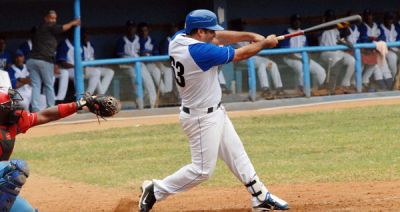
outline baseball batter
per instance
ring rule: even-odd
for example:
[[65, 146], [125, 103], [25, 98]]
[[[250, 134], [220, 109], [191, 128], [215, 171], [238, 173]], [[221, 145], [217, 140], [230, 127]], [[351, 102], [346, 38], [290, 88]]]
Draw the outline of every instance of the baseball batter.
[[[275, 35], [271, 35], [266, 38], [258, 34], [247, 32], [225, 31], [217, 23], [217, 16], [209, 10], [194, 10], [186, 16], [185, 29], [175, 35], [169, 46], [169, 53], [172, 67], [174, 71], [177, 85], [182, 101], [180, 116], [181, 126], [188, 137], [191, 150], [192, 162], [171, 175], [161, 180], [145, 181], [141, 187], [142, 193], [139, 203], [140, 212], [150, 211], [155, 203], [164, 199], [170, 195], [190, 189], [210, 178], [215, 168], [218, 156], [226, 163], [234, 175], [240, 180], [250, 193], [253, 207], [253, 211], [264, 211], [272, 209], [279, 210], [285, 210], [289, 208], [285, 201], [271, 194], [256, 173], [239, 137], [234, 128], [224, 108], [221, 104], [221, 90], [218, 80], [217, 66], [231, 62], [243, 60], [252, 56], [264, 48], [271, 48], [276, 46], [278, 42]], [[229, 46], [225, 47], [217, 46], [235, 43], [250, 40], [251, 44], [235, 49]]]

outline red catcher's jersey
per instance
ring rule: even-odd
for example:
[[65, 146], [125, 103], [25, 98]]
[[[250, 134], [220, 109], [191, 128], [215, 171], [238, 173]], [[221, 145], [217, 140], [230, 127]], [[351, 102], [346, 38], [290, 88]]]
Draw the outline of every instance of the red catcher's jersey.
[[18, 122], [18, 123], [10, 126], [0, 125], [0, 161], [4, 161], [9, 160], [10, 157], [13, 151], [15, 140], [16, 135], [20, 133], [24, 133], [30, 128], [36, 124], [37, 120], [37, 113], [30, 113], [26, 111], [21, 110], [16, 112], [21, 114], [21, 116]]

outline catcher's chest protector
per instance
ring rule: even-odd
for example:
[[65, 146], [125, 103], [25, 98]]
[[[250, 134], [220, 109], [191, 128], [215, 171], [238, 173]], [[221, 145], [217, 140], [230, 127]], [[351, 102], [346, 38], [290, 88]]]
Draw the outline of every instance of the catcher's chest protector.
[[0, 161], [4, 161], [9, 160], [10, 157], [13, 151], [13, 150], [15, 143], [15, 138], [16, 132], [13, 131], [15, 131], [15, 127], [12, 127], [14, 126], [8, 128], [3, 126], [0, 126]]

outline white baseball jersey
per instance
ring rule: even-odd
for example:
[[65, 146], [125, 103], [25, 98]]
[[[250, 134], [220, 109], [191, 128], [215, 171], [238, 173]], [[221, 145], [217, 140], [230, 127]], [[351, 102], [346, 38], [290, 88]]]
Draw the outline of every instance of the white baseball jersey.
[[234, 56], [234, 49], [231, 47], [220, 47], [213, 44], [202, 42], [188, 37], [183, 33], [181, 34], [177, 34], [174, 39], [170, 42], [169, 51], [171, 62], [175, 75], [177, 85], [182, 101], [182, 105], [189, 108], [207, 108], [217, 105], [221, 100], [221, 95], [222, 95], [218, 80], [218, 73], [217, 66], [231, 62]]
[[[22, 69], [13, 64], [11, 67], [15, 72], [15, 77], [16, 79], [20, 78], [24, 78], [29, 77], [29, 72], [26, 66], [27, 65], [23, 65]], [[32, 89], [31, 85], [27, 84], [26, 84], [16, 90], [25, 98], [28, 96], [31, 96], [32, 90]]]
[[[139, 38], [136, 34], [133, 40], [128, 39], [125, 35], [122, 39], [123, 43], [124, 41], [123, 48], [123, 52], [122, 52], [124, 57], [138, 57], [139, 55], [140, 47]], [[120, 51], [122, 50], [117, 50]]]
[[319, 42], [320, 46], [333, 46], [337, 45], [337, 40], [340, 39], [340, 33], [338, 29], [330, 29], [332, 30], [327, 30], [323, 32], [321, 36], [319, 38]]
[[[290, 47], [293, 48], [299, 48], [305, 46], [307, 41], [306, 36], [302, 35], [298, 36], [290, 38]], [[300, 30], [294, 30], [296, 29], [289, 28], [288, 31], [288, 33], [293, 33], [298, 31]]]
[[396, 30], [394, 24], [391, 25], [389, 30], [384, 24], [381, 24], [380, 26], [381, 32], [384, 36], [383, 41], [388, 42], [392, 42], [396, 41], [398, 35]]
[[360, 36], [360, 33], [357, 26], [353, 25], [355, 26], [353, 26], [349, 28], [350, 32], [350, 35], [347, 36], [347, 40], [353, 44], [357, 43], [358, 40]]
[[93, 60], [95, 59], [94, 54], [94, 49], [89, 41], [88, 43], [87, 41], [86, 45], [83, 45], [83, 59], [86, 60]]

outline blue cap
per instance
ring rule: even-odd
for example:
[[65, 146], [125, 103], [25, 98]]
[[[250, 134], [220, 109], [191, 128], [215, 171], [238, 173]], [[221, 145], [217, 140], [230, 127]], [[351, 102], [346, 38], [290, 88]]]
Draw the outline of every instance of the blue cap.
[[24, 56], [24, 54], [19, 48], [15, 53], [16, 58], [17, 57], [20, 56]]
[[198, 9], [200, 10], [195, 10], [191, 12], [186, 16], [185, 27], [185, 33], [187, 34], [191, 32], [192, 30], [197, 28], [213, 30], [215, 31], [224, 30], [224, 28], [217, 23], [217, 16], [211, 11], [203, 9]]

